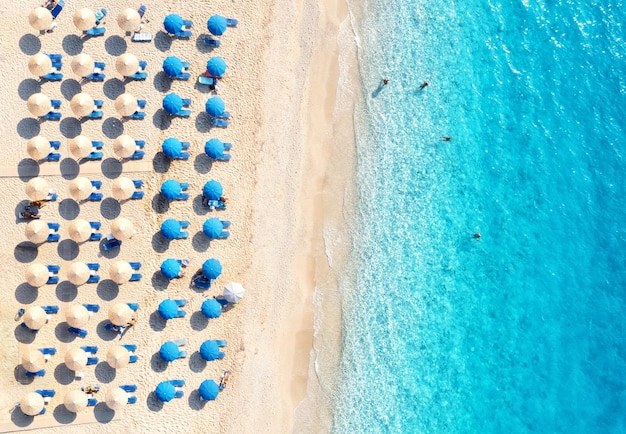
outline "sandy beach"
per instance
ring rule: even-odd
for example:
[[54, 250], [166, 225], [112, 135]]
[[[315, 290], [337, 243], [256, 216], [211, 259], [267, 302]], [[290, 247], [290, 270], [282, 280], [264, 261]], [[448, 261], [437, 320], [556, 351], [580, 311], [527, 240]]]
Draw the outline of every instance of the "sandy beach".
[[[0, 126], [4, 138], [0, 178], [6, 206], [2, 207], [2, 267], [6, 297], [0, 308], [2, 337], [5, 350], [0, 358], [1, 432], [25, 430], [72, 433], [88, 429], [93, 432], [268, 433], [324, 431], [329, 415], [327, 406], [294, 419], [296, 408], [310, 391], [307, 408], [319, 408], [315, 401], [328, 398], [308, 382], [314, 334], [314, 290], [321, 284], [332, 287], [324, 242], [324, 221], [341, 219], [344, 203], [335, 199], [349, 180], [350, 170], [334, 177], [337, 167], [333, 121], [338, 75], [337, 32], [347, 13], [342, 1], [300, 2], [275, 1], [254, 7], [241, 2], [148, 1], [143, 32], [155, 35], [151, 43], [135, 43], [118, 28], [115, 17], [122, 9], [139, 5], [120, 0], [101, 5], [86, 1], [68, 0], [53, 32], [40, 35], [28, 25], [28, 12], [39, 3], [0, 6], [2, 89], [5, 121]], [[15, 218], [25, 203], [24, 183], [39, 173], [58, 193], [60, 198], [42, 209], [42, 220], [60, 224], [61, 242], [35, 246], [25, 239], [26, 222]], [[77, 218], [102, 222], [102, 234], [109, 234], [111, 221], [119, 215], [132, 220], [137, 233], [116, 252], [103, 252], [97, 242], [74, 243], [67, 236], [68, 223]], [[227, 129], [211, 128], [203, 107], [210, 90], [196, 82], [210, 56], [221, 56], [229, 65], [218, 93], [234, 118]], [[207, 321], [199, 312], [203, 300], [221, 294], [224, 285], [232, 281], [241, 282], [247, 290], [245, 300], [218, 318]], [[104, 331], [108, 308], [118, 302], [139, 302], [138, 323], [121, 338]], [[28, 72], [28, 59], [38, 52], [63, 54], [63, 82], [42, 82]], [[72, 12], [84, 6], [95, 10], [106, 5], [105, 36], [84, 39], [72, 23]], [[77, 164], [69, 152], [67, 142], [79, 133], [105, 142], [103, 161]], [[38, 91], [62, 102], [62, 121], [36, 121], [26, 109], [26, 99]], [[85, 345], [98, 345], [100, 363], [86, 368], [80, 381], [65, 367], [63, 356], [69, 349]], [[54, 389], [57, 393], [42, 416], [28, 418], [12, 408], [22, 395], [37, 389]], [[72, 304], [98, 303], [101, 309], [88, 321], [86, 338], [66, 334], [65, 312]], [[25, 379], [19, 355], [29, 348], [56, 347], [57, 353], [47, 362], [45, 377]], [[97, 405], [76, 415], [66, 410], [62, 398], [70, 391], [95, 382], [101, 385]], [[81, 91], [104, 101], [103, 120], [77, 121], [70, 110], [69, 99]], [[17, 309], [52, 304], [61, 308], [36, 335], [20, 327]], [[37, 135], [61, 142], [61, 162], [35, 163], [26, 153], [26, 141]], [[106, 63], [104, 83], [82, 81], [72, 73], [69, 61], [80, 52]], [[103, 202], [74, 202], [66, 188], [77, 175], [102, 181]], [[120, 121], [112, 102], [124, 91], [148, 101], [145, 120]], [[69, 264], [77, 260], [100, 264], [101, 283], [75, 287], [64, 277]], [[218, 258], [225, 270], [208, 291], [190, 289], [190, 276], [207, 258]], [[25, 283], [24, 270], [32, 263], [61, 265], [60, 283], [36, 288]], [[214, 51], [203, 44], [208, 16], [217, 13], [240, 20], [238, 27], [228, 29]], [[121, 133], [146, 142], [143, 161], [119, 162], [110, 145]], [[115, 69], [115, 58], [128, 52], [147, 62], [147, 81], [124, 81]], [[103, 404], [106, 389], [124, 384], [137, 384], [137, 403], [114, 412]], [[143, 180], [144, 199], [119, 203], [111, 197], [112, 182], [120, 176]], [[201, 205], [201, 188], [210, 178], [222, 182], [229, 209], [213, 213]], [[118, 285], [109, 279], [108, 269], [115, 260], [142, 261], [142, 280]], [[107, 349], [119, 343], [138, 345], [138, 362], [116, 371], [105, 362]], [[164, 16], [175, 12], [194, 22], [191, 40], [172, 39], [161, 31]], [[161, 99], [170, 91], [192, 100], [190, 119], [169, 118], [161, 111]], [[165, 163], [159, 147], [167, 136], [191, 142], [190, 160]], [[205, 378], [218, 381], [225, 370], [233, 372], [229, 384], [214, 402], [200, 403], [197, 388]], [[162, 75], [162, 61], [173, 54], [190, 63], [190, 81], [171, 81]], [[168, 218], [190, 221], [189, 239], [164, 242], [158, 234], [161, 223]], [[165, 203], [159, 194], [160, 184], [169, 178], [190, 184], [188, 201]], [[184, 397], [161, 405], [153, 395], [159, 381], [185, 379]], [[189, 356], [166, 365], [158, 356], [159, 346], [168, 340], [186, 338]], [[167, 282], [159, 273], [160, 262], [169, 257], [190, 259], [187, 277]], [[213, 137], [233, 143], [231, 162], [211, 162], [204, 153], [204, 142]], [[204, 220], [213, 216], [232, 221], [229, 239], [209, 241], [201, 232]], [[163, 322], [155, 311], [164, 298], [187, 299], [186, 317]], [[227, 339], [224, 359], [206, 363], [199, 357], [198, 348], [205, 339]]]

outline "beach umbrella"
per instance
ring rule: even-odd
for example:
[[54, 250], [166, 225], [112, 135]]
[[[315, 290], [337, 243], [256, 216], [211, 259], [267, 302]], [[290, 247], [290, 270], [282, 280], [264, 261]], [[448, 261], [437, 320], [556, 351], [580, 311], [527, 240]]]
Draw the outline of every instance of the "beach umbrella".
[[79, 371], [85, 368], [87, 364], [88, 359], [88, 355], [82, 348], [75, 347], [66, 352], [64, 357], [64, 361], [67, 368], [73, 371]]
[[162, 223], [160, 232], [166, 239], [171, 240], [177, 239], [181, 234], [181, 226], [178, 220], [172, 219], [167, 219]]
[[222, 267], [220, 263], [217, 259], [208, 259], [203, 263], [202, 268], [202, 272], [204, 276], [208, 279], [213, 280], [220, 276], [222, 272]]
[[227, 22], [226, 18], [220, 15], [213, 15], [208, 19], [207, 24], [207, 28], [210, 33], [216, 36], [221, 36], [226, 31], [227, 27]]
[[128, 282], [132, 276], [133, 270], [130, 264], [126, 261], [117, 261], [113, 262], [109, 270], [109, 273], [111, 280], [118, 284], [122, 284]]
[[93, 150], [93, 145], [90, 139], [83, 135], [79, 135], [69, 140], [69, 147], [70, 151], [75, 158], [81, 159], [87, 157]]
[[174, 180], [169, 179], [164, 182], [161, 187], [161, 195], [168, 200], [174, 200], [181, 194], [182, 190], [180, 183]]
[[130, 353], [125, 347], [119, 345], [117, 346], [111, 347], [107, 353], [106, 362], [114, 369], [120, 369], [126, 367], [130, 362]]
[[141, 18], [137, 10], [132, 8], [126, 8], [119, 13], [117, 17], [117, 22], [119, 27], [126, 32], [132, 32], [139, 29], [141, 21]]
[[90, 270], [87, 265], [83, 262], [76, 261], [72, 263], [69, 268], [67, 272], [67, 277], [70, 282], [77, 286], [79, 286], [86, 283], [90, 276]]
[[41, 307], [37, 306], [30, 306], [25, 312], [22, 317], [22, 320], [30, 330], [38, 330], [42, 328], [45, 324], [47, 320], [47, 315], [45, 311]]
[[109, 309], [108, 316], [109, 320], [115, 325], [120, 326], [125, 326], [132, 318], [134, 312], [127, 304], [123, 303], [116, 303]]
[[183, 102], [181, 97], [175, 93], [168, 93], [163, 99], [163, 108], [167, 113], [172, 114], [176, 114], [181, 110], [183, 106]]
[[214, 180], [211, 180], [204, 184], [203, 191], [203, 196], [208, 200], [217, 200], [223, 195], [223, 190], [222, 186], [219, 182]]
[[50, 10], [42, 7], [35, 7], [29, 14], [29, 24], [36, 30], [46, 30], [50, 28], [53, 19]]
[[78, 30], [85, 31], [96, 26], [96, 18], [95, 13], [91, 10], [87, 8], [82, 8], [77, 10], [76, 10], [73, 16], [73, 22]]
[[40, 287], [46, 284], [49, 278], [50, 273], [47, 267], [42, 264], [36, 263], [29, 265], [25, 271], [25, 278], [28, 284], [34, 287]]
[[47, 224], [47, 223], [40, 220], [33, 220], [26, 225], [25, 230], [25, 235], [29, 241], [38, 244], [42, 243], [46, 241], [50, 233], [50, 229]]
[[166, 75], [170, 77], [175, 77], [182, 72], [183, 68], [183, 63], [178, 57], [174, 56], [169, 56], [164, 59], [163, 65], [163, 69]]
[[170, 341], [163, 343], [159, 351], [159, 354], [162, 359], [167, 362], [171, 362], [175, 360], [179, 357], [180, 353], [179, 347], [173, 342]]
[[219, 387], [217, 383], [213, 380], [204, 380], [200, 385], [198, 390], [200, 397], [204, 400], [212, 400], [216, 399], [219, 393]]
[[204, 316], [211, 319], [216, 318], [220, 316], [222, 312], [222, 305], [215, 299], [211, 298], [204, 301], [201, 306], [201, 311]]
[[69, 224], [68, 229], [68, 234], [71, 239], [77, 243], [81, 243], [87, 241], [90, 237], [93, 231], [89, 222], [83, 219], [75, 219]]
[[74, 390], [65, 395], [64, 404], [67, 410], [74, 413], [78, 413], [86, 408], [88, 403], [88, 399], [87, 394], [80, 390]]
[[219, 116], [223, 114], [225, 110], [225, 103], [221, 98], [217, 97], [212, 97], [207, 100], [205, 106], [206, 112], [211, 116], [216, 117], [214, 116]]
[[128, 135], [123, 134], [117, 137], [113, 142], [113, 148], [114, 152], [118, 157], [123, 158], [129, 158], [136, 150], [136, 144], [134, 139]]
[[211, 239], [215, 239], [219, 237], [223, 230], [223, 225], [220, 219], [216, 218], [210, 218], [205, 221], [203, 225], [203, 231], [204, 235]]
[[68, 186], [68, 190], [71, 196], [77, 201], [81, 201], [87, 199], [92, 193], [94, 188], [89, 179], [82, 177], [77, 177], [70, 182]]
[[208, 340], [203, 342], [199, 350], [200, 355], [204, 360], [208, 361], [212, 361], [218, 359], [222, 354], [216, 342], [212, 340]]
[[43, 397], [39, 393], [35, 392], [30, 392], [23, 396], [20, 400], [20, 410], [25, 414], [31, 416], [35, 416], [41, 413], [44, 407], [45, 403]]
[[176, 391], [174, 387], [171, 383], [167, 381], [162, 381], [164, 382], [159, 383], [155, 390], [155, 394], [158, 399], [163, 402], [169, 402], [175, 397]]
[[122, 217], [117, 217], [111, 224], [111, 231], [114, 237], [118, 240], [123, 241], [132, 237], [135, 233], [134, 226], [132, 222], [126, 218]]
[[162, 145], [162, 149], [164, 154], [169, 158], [173, 159], [179, 157], [183, 149], [181, 141], [175, 138], [170, 137], [165, 140]]
[[122, 116], [130, 116], [137, 111], [138, 107], [137, 100], [134, 96], [128, 93], [124, 93], [117, 97], [114, 102], [114, 106], [116, 111]]
[[108, 389], [105, 395], [105, 402], [108, 407], [112, 410], [119, 410], [123, 408], [127, 404], [128, 400], [128, 393], [119, 387], [115, 387]]
[[168, 258], [161, 265], [160, 269], [163, 276], [169, 279], [177, 278], [181, 270], [181, 264], [176, 259]]
[[176, 318], [178, 311], [178, 306], [175, 301], [169, 299], [165, 299], [159, 304], [158, 311], [162, 318], [166, 320]]
[[35, 76], [40, 77], [49, 73], [52, 71], [52, 62], [49, 56], [42, 53], [38, 53], [30, 57], [28, 64], [29, 71]]
[[175, 34], [177, 32], [181, 30], [184, 24], [183, 19], [180, 15], [176, 14], [170, 14], [165, 17], [163, 24], [165, 29], [167, 33], [171, 34]]
[[45, 158], [51, 152], [51, 148], [50, 144], [48, 140], [42, 136], [36, 136], [28, 140], [27, 145], [27, 152], [31, 158], [35, 160], [39, 160]]
[[116, 64], [115, 62], [117, 72], [125, 77], [130, 76], [136, 73], [139, 69], [139, 63], [138, 58], [134, 55], [129, 53], [125, 53], [116, 58]]
[[215, 57], [210, 58], [206, 65], [206, 69], [209, 75], [215, 77], [222, 77], [225, 72], [227, 68], [226, 62], [220, 57]]
[[37, 372], [44, 369], [46, 361], [43, 353], [37, 349], [29, 347], [22, 355], [21, 363], [25, 370], [32, 373]]
[[40, 177], [36, 177], [29, 180], [25, 186], [25, 191], [27, 195], [31, 201], [37, 201], [44, 200], [48, 195], [50, 191], [50, 188], [46, 180]]
[[95, 109], [94, 100], [88, 93], [81, 92], [73, 96], [70, 102], [70, 107], [72, 111], [75, 115], [79, 117], [83, 117], [88, 115]]
[[92, 57], [84, 53], [80, 53], [72, 59], [71, 64], [71, 68], [74, 73], [75, 74], [80, 77], [85, 77], [94, 71], [94, 62]]
[[136, 189], [134, 184], [132, 180], [126, 177], [119, 177], [114, 180], [112, 184], [112, 193], [113, 197], [119, 201], [127, 200], [127, 199], [131, 198]]
[[27, 103], [27, 108], [32, 115], [39, 117], [44, 116], [52, 110], [52, 105], [49, 97], [42, 93], [35, 93], [28, 98]]
[[89, 312], [84, 306], [77, 304], [70, 306], [66, 312], [66, 322], [72, 327], [80, 328], [84, 327], [87, 323], [89, 319]]
[[220, 140], [216, 138], [212, 138], [205, 143], [205, 153], [209, 158], [216, 159], [222, 156], [225, 150], [224, 143]]
[[236, 303], [243, 298], [245, 292], [245, 288], [239, 283], [235, 282], [231, 282], [224, 287], [223, 297], [229, 302], [232, 303]]

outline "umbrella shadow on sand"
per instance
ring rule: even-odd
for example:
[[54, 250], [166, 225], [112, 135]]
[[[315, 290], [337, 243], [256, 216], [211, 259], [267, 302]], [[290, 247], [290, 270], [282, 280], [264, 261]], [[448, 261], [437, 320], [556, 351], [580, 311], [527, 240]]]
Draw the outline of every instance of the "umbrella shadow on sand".
[[34, 35], [29, 33], [30, 34], [25, 34], [20, 38], [19, 43], [20, 50], [27, 55], [33, 55], [41, 51], [42, 44], [40, 39]]

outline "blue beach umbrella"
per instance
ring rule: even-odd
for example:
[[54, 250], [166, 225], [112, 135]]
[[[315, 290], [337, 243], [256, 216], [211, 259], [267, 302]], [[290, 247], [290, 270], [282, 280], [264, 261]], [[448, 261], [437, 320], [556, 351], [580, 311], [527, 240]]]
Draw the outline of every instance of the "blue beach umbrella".
[[167, 362], [171, 362], [177, 359], [180, 355], [180, 351], [178, 347], [174, 342], [168, 341], [163, 344], [160, 349], [159, 352], [160, 357]]
[[171, 93], [166, 95], [163, 99], [163, 108], [167, 113], [172, 114], [176, 114], [182, 109], [183, 105], [183, 101], [181, 97], [175, 93]]
[[223, 193], [223, 189], [221, 184], [215, 180], [211, 180], [204, 184], [203, 191], [203, 196], [208, 200], [217, 200], [221, 197]]
[[216, 159], [222, 156], [225, 150], [225, 147], [223, 142], [216, 138], [212, 138], [205, 143], [205, 153], [209, 158]]
[[170, 137], [165, 140], [162, 145], [162, 149], [164, 154], [169, 158], [175, 158], [179, 157], [183, 149], [181, 141], [175, 138]]
[[222, 306], [216, 299], [211, 298], [206, 300], [202, 303], [201, 310], [202, 314], [206, 317], [211, 319], [216, 318], [220, 316], [222, 312]]
[[171, 179], [164, 182], [161, 187], [161, 195], [169, 200], [175, 200], [179, 196], [182, 191], [181, 184], [176, 181]]
[[167, 381], [159, 383], [155, 391], [155, 394], [158, 399], [163, 402], [169, 402], [175, 397], [176, 391], [173, 385]]
[[165, 29], [167, 33], [174, 34], [182, 29], [184, 23], [183, 19], [180, 15], [176, 14], [170, 14], [165, 17], [163, 24]]
[[226, 31], [227, 27], [227, 22], [226, 18], [220, 15], [212, 15], [207, 22], [207, 28], [210, 33], [216, 36], [220, 36]]
[[169, 299], [165, 299], [159, 304], [158, 311], [163, 319], [167, 320], [175, 318], [178, 312], [178, 306], [173, 300]]
[[212, 400], [216, 399], [219, 393], [219, 387], [214, 380], [204, 380], [199, 387], [198, 391], [200, 396], [204, 400]]
[[181, 268], [180, 263], [176, 259], [168, 258], [161, 265], [160, 269], [163, 276], [169, 279], [173, 279], [179, 276]]
[[221, 98], [217, 97], [213, 97], [208, 99], [205, 105], [205, 109], [207, 113], [211, 116], [219, 116], [223, 114], [225, 110], [225, 103]]
[[208, 279], [213, 280], [220, 276], [222, 272], [222, 267], [220, 263], [217, 259], [208, 259], [203, 263], [202, 268], [202, 272], [204, 276]]
[[169, 56], [164, 59], [163, 65], [163, 69], [166, 75], [170, 77], [174, 77], [178, 75], [183, 69], [183, 63], [178, 57], [174, 56]]
[[222, 354], [216, 342], [212, 340], [206, 340], [200, 347], [199, 351], [200, 355], [204, 360], [208, 361], [212, 361], [218, 359]]
[[209, 75], [215, 77], [221, 77], [225, 72], [227, 68], [226, 62], [220, 57], [214, 57], [209, 59], [206, 65], [206, 69]]
[[160, 232], [165, 238], [169, 240], [173, 240], [179, 237], [181, 233], [181, 227], [179, 221], [174, 219], [167, 219], [162, 223]]
[[210, 239], [217, 239], [223, 231], [223, 226], [220, 219], [214, 217], [206, 220], [203, 225], [203, 231], [204, 235]]

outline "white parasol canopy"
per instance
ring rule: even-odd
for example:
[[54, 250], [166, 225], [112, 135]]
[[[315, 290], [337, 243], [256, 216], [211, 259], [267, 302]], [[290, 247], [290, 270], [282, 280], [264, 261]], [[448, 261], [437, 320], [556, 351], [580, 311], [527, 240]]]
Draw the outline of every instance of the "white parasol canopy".
[[136, 144], [134, 139], [128, 135], [119, 135], [113, 142], [113, 149], [116, 155], [121, 158], [128, 158], [135, 152], [136, 148]]
[[105, 397], [105, 402], [108, 407], [112, 410], [119, 410], [123, 408], [127, 404], [128, 400], [128, 393], [119, 387], [114, 387], [107, 390]]
[[44, 369], [45, 365], [45, 358], [42, 352], [32, 347], [30, 347], [22, 354], [21, 363], [26, 371], [34, 373]]
[[29, 24], [36, 30], [46, 30], [50, 28], [53, 19], [51, 13], [48, 9], [41, 7], [35, 7], [29, 14]]
[[125, 261], [115, 261], [111, 266], [109, 270], [110, 278], [118, 284], [122, 284], [128, 282], [130, 279], [133, 271], [129, 263]]
[[115, 346], [110, 348], [107, 354], [107, 362], [113, 369], [118, 369], [126, 367], [129, 363], [130, 359], [130, 355], [129, 351], [125, 348], [121, 346]]
[[137, 10], [130, 8], [126, 8], [119, 13], [117, 17], [117, 22], [120, 28], [126, 32], [132, 32], [138, 30], [140, 25], [141, 19]]
[[81, 411], [86, 408], [88, 403], [88, 399], [87, 394], [80, 390], [74, 390], [65, 395], [64, 404], [68, 411], [76, 413]]
[[67, 368], [73, 371], [79, 371], [85, 368], [87, 364], [88, 354], [81, 348], [73, 348], [65, 353], [64, 360], [65, 364]]
[[28, 64], [29, 71], [35, 76], [40, 77], [49, 73], [52, 71], [52, 62], [49, 56], [42, 53], [38, 53], [30, 57]]
[[69, 149], [73, 156], [79, 159], [87, 157], [93, 150], [93, 146], [90, 139], [83, 135], [79, 135], [69, 140]]
[[51, 101], [49, 97], [42, 93], [35, 93], [28, 98], [27, 103], [27, 108], [32, 115], [37, 117], [41, 117], [47, 114], [52, 110], [52, 106]]
[[90, 275], [90, 271], [86, 264], [82, 262], [73, 262], [70, 266], [67, 272], [67, 277], [70, 282], [77, 286], [81, 285], [87, 282]]
[[45, 158], [51, 151], [51, 147], [49, 141], [44, 137], [38, 135], [28, 140], [27, 145], [27, 152], [31, 158], [35, 160], [39, 160]]
[[72, 59], [71, 64], [71, 68], [74, 73], [75, 74], [80, 77], [85, 77], [94, 71], [94, 62], [92, 57], [85, 53], [80, 53]]
[[139, 63], [138, 58], [134, 55], [130, 53], [125, 53], [116, 58], [116, 69], [118, 73], [125, 77], [130, 76], [134, 74], [138, 71], [139, 67]]
[[77, 177], [70, 182], [68, 188], [70, 194], [75, 200], [80, 201], [87, 199], [93, 191], [93, 186], [89, 180], [84, 177]]
[[39, 220], [33, 220], [26, 225], [25, 230], [25, 235], [29, 241], [38, 244], [45, 242], [50, 234], [50, 230], [46, 222]]
[[129, 219], [122, 217], [117, 217], [111, 224], [111, 232], [114, 237], [118, 240], [123, 241], [132, 237], [135, 232], [133, 223]]
[[110, 321], [115, 325], [120, 326], [124, 326], [131, 320], [133, 315], [133, 311], [127, 304], [123, 303], [116, 303], [109, 309], [108, 316]]
[[25, 277], [28, 284], [35, 287], [40, 287], [46, 284], [49, 278], [50, 273], [47, 267], [42, 264], [36, 263], [29, 265], [25, 272]]
[[133, 182], [130, 178], [124, 177], [119, 177], [114, 180], [112, 184], [112, 193], [113, 197], [119, 201], [127, 200], [132, 196], [135, 190], [135, 186]]
[[25, 187], [25, 191], [30, 200], [35, 201], [43, 200], [47, 197], [50, 192], [50, 188], [46, 180], [40, 177], [35, 177], [28, 181]]
[[87, 323], [89, 319], [89, 311], [83, 306], [79, 304], [76, 304], [69, 307], [66, 312], [66, 321], [69, 325], [73, 327], [80, 328], [84, 327]]
[[116, 111], [122, 116], [131, 116], [138, 108], [137, 99], [132, 95], [128, 93], [124, 93], [117, 97], [114, 102], [114, 106]]
[[77, 29], [83, 31], [87, 30], [94, 27], [96, 22], [96, 18], [95, 13], [91, 10], [87, 8], [82, 8], [77, 10], [76, 10], [73, 16], [73, 22]]
[[20, 408], [23, 413], [30, 416], [34, 416], [40, 414], [40, 413], [44, 407], [44, 401], [43, 396], [36, 392], [30, 392], [23, 396], [20, 400]]
[[243, 298], [245, 292], [245, 288], [239, 283], [235, 282], [231, 282], [224, 287], [223, 298], [232, 303], [236, 303]]
[[81, 219], [75, 219], [69, 224], [68, 229], [68, 233], [71, 239], [77, 243], [81, 243], [87, 241], [90, 237], [92, 233], [92, 229], [88, 221]]
[[95, 109], [94, 100], [88, 93], [81, 92], [73, 96], [70, 102], [70, 107], [72, 111], [75, 115], [79, 117], [83, 117], [88, 115]]

